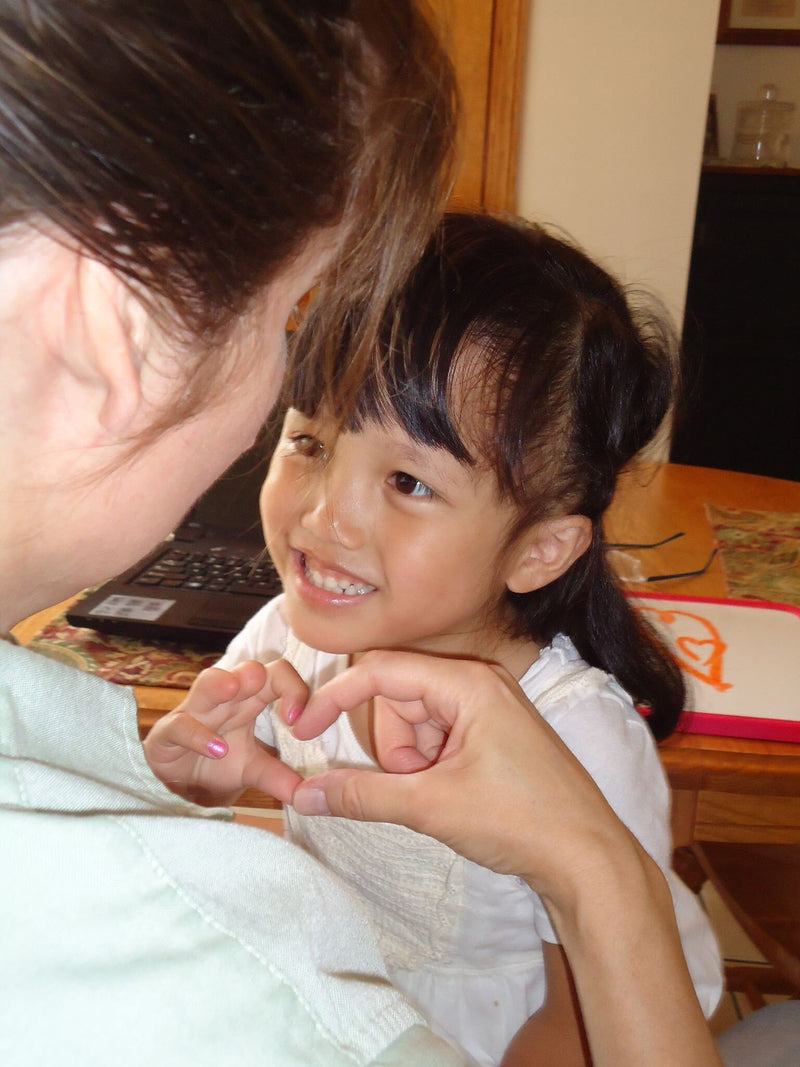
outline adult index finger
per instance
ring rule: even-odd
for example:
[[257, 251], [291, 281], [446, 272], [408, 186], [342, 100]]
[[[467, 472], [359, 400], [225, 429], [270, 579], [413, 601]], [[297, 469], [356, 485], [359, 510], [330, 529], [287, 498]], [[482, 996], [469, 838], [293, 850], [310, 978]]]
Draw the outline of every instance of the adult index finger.
[[320, 734], [342, 714], [377, 696], [382, 696], [393, 702], [398, 714], [417, 724], [428, 720], [448, 733], [456, 725], [460, 714], [466, 714], [470, 695], [486, 684], [490, 675], [497, 679], [489, 665], [475, 661], [457, 660], [416, 653], [385, 651], [372, 651], [362, 656], [356, 664], [325, 684], [313, 695], [294, 725], [294, 735], [301, 740], [307, 740]]

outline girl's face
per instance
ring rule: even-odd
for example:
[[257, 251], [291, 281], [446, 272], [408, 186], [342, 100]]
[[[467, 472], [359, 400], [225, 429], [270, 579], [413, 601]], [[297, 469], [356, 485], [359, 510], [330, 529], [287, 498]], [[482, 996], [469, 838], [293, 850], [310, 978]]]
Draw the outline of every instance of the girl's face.
[[373, 648], [399, 648], [492, 658], [504, 640], [497, 609], [504, 595], [503, 550], [515, 509], [498, 501], [494, 476], [462, 465], [446, 451], [418, 444], [397, 424], [367, 423], [361, 431], [341, 433], [328, 454], [333, 425], [327, 418], [308, 418], [291, 408], [261, 493], [261, 513], [267, 545], [283, 582], [289, 623], [300, 640], [324, 651], [349, 654]]

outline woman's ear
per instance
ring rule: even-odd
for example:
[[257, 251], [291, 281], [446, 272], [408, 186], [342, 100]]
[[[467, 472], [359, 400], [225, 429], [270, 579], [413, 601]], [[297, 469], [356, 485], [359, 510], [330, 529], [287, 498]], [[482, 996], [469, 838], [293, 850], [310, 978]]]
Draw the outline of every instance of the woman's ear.
[[570, 515], [538, 523], [520, 536], [512, 553], [505, 577], [507, 588], [513, 593], [527, 593], [550, 584], [566, 572], [577, 559], [587, 551], [592, 541], [592, 523], [587, 517], [580, 515]]
[[83, 374], [92, 381], [98, 393], [98, 421], [105, 431], [113, 436], [123, 436], [128, 433], [141, 405], [141, 354], [149, 317], [127, 286], [105, 265], [83, 256], [80, 261], [77, 281], [78, 299], [81, 309], [81, 330], [76, 347], [82, 350]]
[[[126, 442], [139, 430], [143, 405], [142, 376], [142, 353], [150, 350], [151, 320], [131, 290], [106, 266], [70, 246], [69, 240], [39, 233], [23, 226], [0, 263], [0, 342], [3, 357], [27, 378], [26, 388], [37, 403], [25, 414], [27, 433], [43, 433], [59, 425], [65, 447], [74, 447], [75, 441], [109, 444], [120, 438]], [[19, 405], [3, 408], [3, 418], [23, 419]]]

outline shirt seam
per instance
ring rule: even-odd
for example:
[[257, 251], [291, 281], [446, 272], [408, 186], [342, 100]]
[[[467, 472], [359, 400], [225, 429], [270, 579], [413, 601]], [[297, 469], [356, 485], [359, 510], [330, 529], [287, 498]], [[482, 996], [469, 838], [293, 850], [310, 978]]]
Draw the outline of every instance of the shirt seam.
[[[154, 871], [201, 920], [218, 932], [234, 942], [267, 970], [270, 975], [291, 990], [319, 1035], [355, 1064], [363, 1065], [368, 1062], [354, 1051], [343, 1046], [332, 1031], [326, 1027], [314, 1012], [308, 1000], [276, 964], [268, 959], [251, 944], [222, 923], [170, 875], [145, 841], [127, 821], [125, 816], [110, 816], [136, 843]], [[382, 1008], [374, 1018], [379, 1019], [391, 1014], [391, 1007]], [[400, 1038], [403, 1031], [395, 1035], [394, 1041]]]

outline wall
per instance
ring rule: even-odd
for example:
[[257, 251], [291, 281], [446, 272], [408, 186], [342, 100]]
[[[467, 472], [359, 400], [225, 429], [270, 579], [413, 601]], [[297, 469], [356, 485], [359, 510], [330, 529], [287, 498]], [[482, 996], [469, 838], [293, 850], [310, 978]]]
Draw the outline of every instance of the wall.
[[717, 94], [720, 152], [723, 159], [731, 154], [738, 102], [759, 99], [763, 83], [772, 82], [779, 86], [779, 99], [794, 102], [796, 106], [791, 141], [789, 165], [800, 168], [800, 47], [720, 45], [716, 48], [711, 87]]
[[556, 223], [626, 282], [646, 286], [662, 298], [678, 322], [682, 321], [718, 12], [718, 0], [531, 0], [527, 65], [522, 118], [518, 196], [520, 214]]

